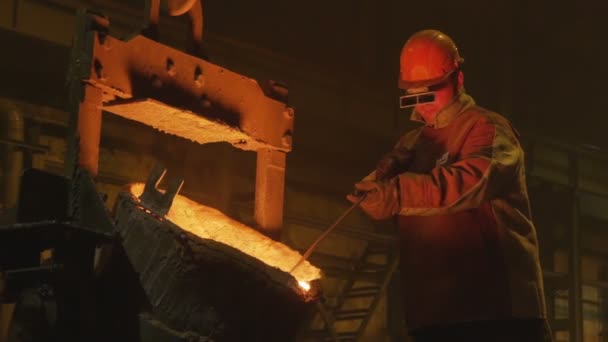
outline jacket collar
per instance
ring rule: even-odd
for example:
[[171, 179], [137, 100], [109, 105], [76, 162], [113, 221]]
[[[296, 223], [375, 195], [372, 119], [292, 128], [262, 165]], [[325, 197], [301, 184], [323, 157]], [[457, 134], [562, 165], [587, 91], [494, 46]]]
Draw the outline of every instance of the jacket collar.
[[446, 126], [463, 112], [475, 104], [475, 100], [463, 90], [454, 97], [452, 101], [437, 113], [434, 123], [427, 123], [424, 119], [421, 114], [414, 110], [411, 116], [411, 120], [421, 122], [428, 126], [435, 128], [442, 128]]

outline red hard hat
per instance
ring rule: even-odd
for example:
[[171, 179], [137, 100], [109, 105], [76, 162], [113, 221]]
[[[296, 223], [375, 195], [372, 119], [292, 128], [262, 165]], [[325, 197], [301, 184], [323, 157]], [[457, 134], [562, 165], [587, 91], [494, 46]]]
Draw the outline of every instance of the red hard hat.
[[399, 88], [404, 89], [411, 89], [431, 86], [432, 85], [439, 84], [448, 78], [459, 66], [464, 60], [460, 57], [457, 47], [451, 38], [445, 34], [437, 30], [422, 30], [412, 35], [404, 45], [401, 52], [400, 61], [400, 67]]

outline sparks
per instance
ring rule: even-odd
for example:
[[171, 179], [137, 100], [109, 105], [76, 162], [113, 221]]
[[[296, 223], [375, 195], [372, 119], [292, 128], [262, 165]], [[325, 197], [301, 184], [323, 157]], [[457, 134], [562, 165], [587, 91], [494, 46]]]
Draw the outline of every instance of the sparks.
[[306, 291], [309, 291], [310, 289], [311, 288], [309, 283], [304, 281], [298, 281], [299, 286]]

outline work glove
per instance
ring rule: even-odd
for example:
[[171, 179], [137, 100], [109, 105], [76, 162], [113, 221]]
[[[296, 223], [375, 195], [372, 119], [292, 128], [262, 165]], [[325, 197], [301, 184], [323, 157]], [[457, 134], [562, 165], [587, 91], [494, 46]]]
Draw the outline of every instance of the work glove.
[[382, 220], [390, 218], [399, 213], [400, 209], [399, 190], [398, 177], [394, 177], [388, 180], [378, 181], [365, 180], [355, 184], [356, 193], [347, 195], [347, 199], [353, 203], [360, 199], [361, 195], [365, 194], [366, 198], [359, 204], [361, 208], [367, 215], [376, 220]]
[[403, 172], [407, 171], [410, 164], [413, 159], [414, 155], [413, 151], [411, 150], [400, 148], [396, 148], [387, 154], [377, 163], [376, 170], [376, 180], [387, 180], [392, 178]]

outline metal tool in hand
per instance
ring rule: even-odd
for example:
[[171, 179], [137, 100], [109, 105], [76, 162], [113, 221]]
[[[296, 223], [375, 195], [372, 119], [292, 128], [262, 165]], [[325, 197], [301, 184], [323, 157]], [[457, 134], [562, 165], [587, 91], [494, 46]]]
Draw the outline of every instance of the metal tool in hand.
[[289, 273], [293, 273], [296, 268], [301, 265], [304, 261], [308, 259], [308, 258], [316, 248], [320, 242], [324, 240], [338, 225], [340, 223], [344, 220], [345, 217], [365, 199], [368, 193], [362, 193], [359, 199], [350, 206], [333, 224], [318, 237], [304, 253], [302, 256], [289, 272]]

